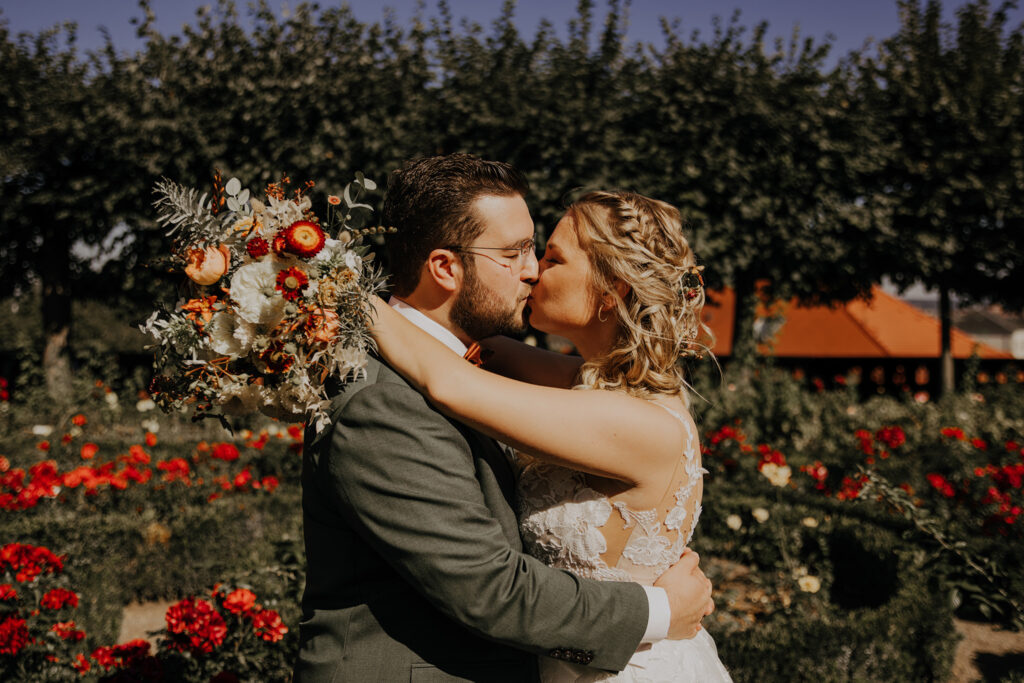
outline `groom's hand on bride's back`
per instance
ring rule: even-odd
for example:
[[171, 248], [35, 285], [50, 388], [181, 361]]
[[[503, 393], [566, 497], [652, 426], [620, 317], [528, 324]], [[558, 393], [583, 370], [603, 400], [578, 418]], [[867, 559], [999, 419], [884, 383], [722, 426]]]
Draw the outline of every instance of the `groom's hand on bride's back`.
[[697, 553], [687, 550], [678, 562], [663, 573], [654, 586], [665, 589], [670, 603], [671, 619], [668, 638], [675, 640], [692, 638], [697, 634], [702, 618], [714, 611], [714, 604], [711, 598], [711, 582], [705, 576], [699, 566], [699, 557]]

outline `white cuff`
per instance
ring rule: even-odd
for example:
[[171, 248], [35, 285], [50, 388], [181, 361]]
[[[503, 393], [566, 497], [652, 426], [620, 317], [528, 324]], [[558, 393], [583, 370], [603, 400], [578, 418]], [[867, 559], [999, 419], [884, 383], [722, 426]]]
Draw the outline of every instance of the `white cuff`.
[[664, 639], [668, 636], [671, 619], [671, 609], [665, 588], [651, 586], [642, 586], [646, 592], [649, 604], [649, 618], [647, 628], [641, 642], [651, 644]]

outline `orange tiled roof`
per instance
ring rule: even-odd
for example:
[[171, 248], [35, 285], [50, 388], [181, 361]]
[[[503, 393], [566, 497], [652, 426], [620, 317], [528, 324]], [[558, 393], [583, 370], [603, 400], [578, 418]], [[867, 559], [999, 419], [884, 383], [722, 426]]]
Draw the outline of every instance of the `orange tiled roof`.
[[[771, 312], [783, 316], [785, 321], [771, 344], [762, 347], [762, 351], [780, 357], [827, 358], [919, 358], [938, 357], [940, 350], [940, 320], [874, 286], [872, 300], [868, 302], [857, 300], [832, 308], [822, 306], [802, 307], [794, 300], [772, 304]], [[736, 296], [730, 288], [708, 291], [710, 301], [705, 307], [704, 320], [716, 335], [715, 354], [729, 356], [732, 349], [732, 319]], [[976, 341], [964, 332], [954, 328], [950, 331], [954, 358], [968, 358], [976, 346], [981, 358], [1012, 358], [1008, 354]], [[767, 308], [760, 305], [758, 315], [767, 315]]]

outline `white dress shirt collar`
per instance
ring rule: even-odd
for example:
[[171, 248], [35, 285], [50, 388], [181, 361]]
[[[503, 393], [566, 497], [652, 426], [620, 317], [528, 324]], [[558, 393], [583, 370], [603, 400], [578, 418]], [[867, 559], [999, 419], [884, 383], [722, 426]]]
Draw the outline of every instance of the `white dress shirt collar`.
[[407, 303], [392, 295], [387, 303], [413, 324], [439, 341], [461, 357], [467, 352], [467, 346], [449, 330], [430, 318], [420, 311]]

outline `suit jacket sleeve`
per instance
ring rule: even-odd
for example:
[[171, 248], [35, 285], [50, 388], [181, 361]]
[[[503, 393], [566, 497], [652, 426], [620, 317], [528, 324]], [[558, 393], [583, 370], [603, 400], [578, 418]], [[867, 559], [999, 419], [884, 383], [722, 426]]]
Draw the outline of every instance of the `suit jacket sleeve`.
[[474, 470], [474, 461], [465, 437], [454, 424], [430, 408], [424, 398], [407, 385], [376, 383], [360, 388], [336, 416], [322, 484], [357, 532], [439, 610], [481, 635], [543, 656], [555, 649], [570, 649], [592, 653], [592, 667], [621, 671], [643, 637], [648, 618], [648, 600], [638, 584], [591, 581], [550, 567], [512, 548], [485, 503]]

